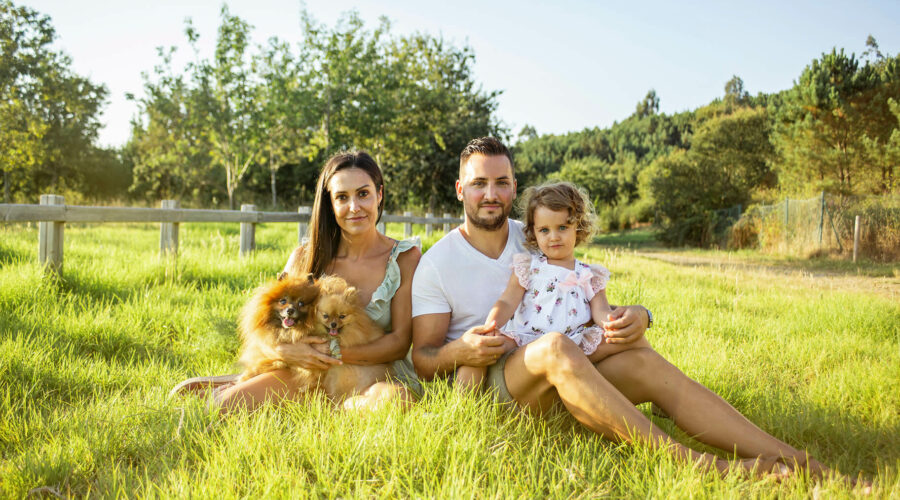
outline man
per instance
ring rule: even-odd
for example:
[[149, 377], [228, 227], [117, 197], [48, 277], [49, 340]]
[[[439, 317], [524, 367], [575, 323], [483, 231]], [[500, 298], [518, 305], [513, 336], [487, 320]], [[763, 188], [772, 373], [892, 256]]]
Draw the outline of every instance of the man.
[[[633, 404], [652, 401], [685, 430], [705, 443], [749, 457], [792, 457], [805, 462], [804, 454], [760, 430], [719, 397], [686, 376], [655, 352], [642, 334], [653, 320], [648, 310], [640, 306], [616, 307], [612, 321], [604, 323], [610, 341], [589, 358], [563, 334], [549, 333], [535, 341], [504, 355], [501, 337], [486, 335], [491, 329], [483, 324], [491, 307], [503, 292], [511, 272], [512, 254], [524, 252], [522, 223], [508, 219], [516, 193], [513, 161], [507, 148], [497, 139], [489, 137], [472, 140], [462, 153], [456, 192], [465, 209], [464, 223], [432, 246], [421, 259], [413, 280], [413, 361], [418, 375], [426, 380], [453, 375], [457, 365], [489, 366], [485, 384], [496, 392], [499, 399], [541, 412], [560, 400], [574, 417], [591, 430], [608, 438], [645, 441], [654, 446], [666, 446], [678, 456], [725, 471], [729, 464], [708, 454], [701, 454], [676, 442], [651, 423]], [[629, 344], [630, 349], [617, 353], [617, 345]], [[741, 465], [750, 470], [757, 461], [749, 461]]]

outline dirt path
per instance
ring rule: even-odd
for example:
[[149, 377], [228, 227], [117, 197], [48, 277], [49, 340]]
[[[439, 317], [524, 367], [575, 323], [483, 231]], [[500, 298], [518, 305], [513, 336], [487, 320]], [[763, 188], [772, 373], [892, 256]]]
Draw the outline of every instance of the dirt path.
[[784, 265], [749, 262], [725, 256], [721, 257], [686, 255], [674, 252], [658, 251], [634, 251], [635, 255], [650, 259], [658, 260], [682, 266], [711, 268], [725, 272], [732, 270], [739, 270], [786, 276], [807, 281], [809, 286], [831, 290], [838, 289], [848, 291], [874, 293], [895, 300], [900, 300], [900, 277], [873, 277], [830, 271], [810, 270]]

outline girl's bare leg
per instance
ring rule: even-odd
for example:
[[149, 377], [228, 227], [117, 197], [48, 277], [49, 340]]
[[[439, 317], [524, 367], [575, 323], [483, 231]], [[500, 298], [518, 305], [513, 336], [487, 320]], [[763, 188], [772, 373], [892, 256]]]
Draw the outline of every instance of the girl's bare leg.
[[478, 389], [482, 386], [486, 373], [486, 367], [461, 366], [456, 370], [454, 387], [460, 390], [467, 391], [474, 391]]
[[301, 393], [299, 386], [293, 382], [292, 372], [287, 369], [282, 369], [264, 373], [243, 382], [238, 383], [223, 390], [216, 395], [216, 400], [222, 413], [229, 413], [239, 408], [243, 408], [251, 412], [268, 400], [279, 401], [286, 399], [296, 399]]

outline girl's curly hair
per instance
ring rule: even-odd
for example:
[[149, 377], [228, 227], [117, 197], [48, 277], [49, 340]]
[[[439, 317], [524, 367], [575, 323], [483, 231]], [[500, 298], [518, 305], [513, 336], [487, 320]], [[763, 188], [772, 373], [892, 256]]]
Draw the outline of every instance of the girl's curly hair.
[[595, 218], [594, 208], [586, 192], [582, 189], [568, 182], [553, 182], [526, 189], [521, 199], [520, 210], [523, 214], [525, 219], [525, 246], [532, 250], [539, 250], [534, 232], [534, 213], [537, 207], [541, 206], [554, 211], [569, 211], [568, 223], [574, 226], [576, 231], [576, 245], [581, 244], [592, 236], [594, 232]]

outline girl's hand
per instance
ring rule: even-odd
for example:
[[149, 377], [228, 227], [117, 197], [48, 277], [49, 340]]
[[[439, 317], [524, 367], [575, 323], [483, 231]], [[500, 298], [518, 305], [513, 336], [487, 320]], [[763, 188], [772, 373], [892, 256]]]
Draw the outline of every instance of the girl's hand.
[[326, 370], [331, 366], [343, 364], [341, 361], [328, 355], [330, 352], [328, 340], [320, 337], [304, 337], [299, 342], [292, 344], [284, 344], [278, 345], [275, 349], [278, 355], [286, 362], [290, 364], [313, 370]]
[[517, 344], [515, 340], [505, 335], [497, 333], [504, 338], [504, 353], [511, 351], [517, 348]]

